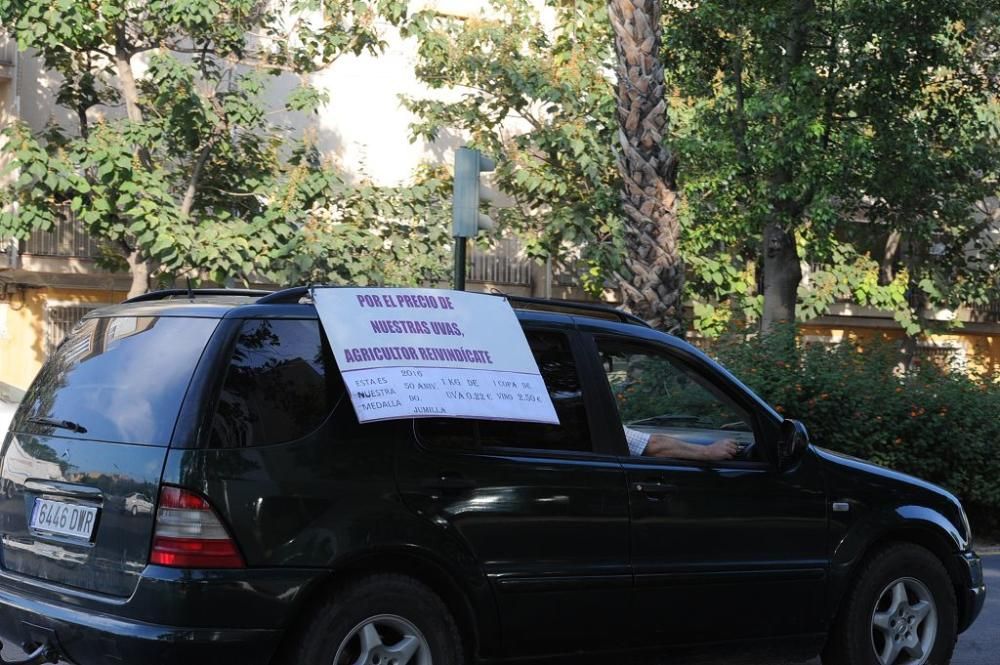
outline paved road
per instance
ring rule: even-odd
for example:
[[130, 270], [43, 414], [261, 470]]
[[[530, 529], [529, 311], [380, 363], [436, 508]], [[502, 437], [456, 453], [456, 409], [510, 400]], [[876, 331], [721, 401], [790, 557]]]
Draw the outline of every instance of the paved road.
[[995, 665], [998, 661], [998, 653], [1000, 653], [1000, 553], [983, 557], [985, 581], [988, 589], [987, 598], [983, 611], [977, 620], [967, 632], [960, 636], [953, 660], [951, 665]]

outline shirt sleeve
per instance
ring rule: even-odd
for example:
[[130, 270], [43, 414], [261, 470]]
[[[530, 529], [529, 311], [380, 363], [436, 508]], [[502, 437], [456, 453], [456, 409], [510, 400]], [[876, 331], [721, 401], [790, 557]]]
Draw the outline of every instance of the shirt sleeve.
[[623, 425], [623, 428], [630, 455], [635, 456], [642, 456], [645, 450], [651, 437], [650, 433], [641, 432]]

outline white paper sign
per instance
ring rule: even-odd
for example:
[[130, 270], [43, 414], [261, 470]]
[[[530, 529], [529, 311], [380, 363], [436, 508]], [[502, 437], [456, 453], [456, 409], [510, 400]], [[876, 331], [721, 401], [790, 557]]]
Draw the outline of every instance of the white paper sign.
[[464, 417], [558, 424], [558, 418], [520, 324], [509, 303], [502, 297], [467, 292], [413, 288], [317, 288], [313, 289], [313, 299], [360, 422], [419, 417]]

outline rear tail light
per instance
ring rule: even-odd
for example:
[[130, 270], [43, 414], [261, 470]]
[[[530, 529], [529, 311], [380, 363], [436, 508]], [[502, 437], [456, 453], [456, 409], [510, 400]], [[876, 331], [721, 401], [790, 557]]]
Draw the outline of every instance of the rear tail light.
[[237, 547], [208, 501], [193, 492], [174, 487], [162, 487], [160, 494], [150, 559], [152, 564], [181, 568], [241, 568], [245, 565]]

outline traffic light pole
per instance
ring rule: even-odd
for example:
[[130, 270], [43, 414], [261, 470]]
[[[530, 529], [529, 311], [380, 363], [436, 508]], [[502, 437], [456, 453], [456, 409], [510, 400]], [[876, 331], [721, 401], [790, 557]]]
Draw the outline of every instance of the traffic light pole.
[[456, 149], [453, 185], [452, 212], [454, 247], [454, 290], [465, 291], [466, 280], [467, 238], [474, 237], [480, 230], [493, 228], [494, 224], [490, 218], [480, 212], [480, 173], [492, 171], [497, 167], [495, 161], [481, 154], [476, 150], [465, 147]]
[[466, 260], [467, 238], [463, 237], [455, 237], [454, 260], [454, 289], [460, 291], [465, 291], [466, 273]]

